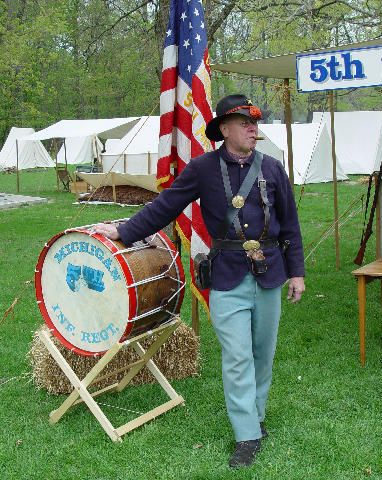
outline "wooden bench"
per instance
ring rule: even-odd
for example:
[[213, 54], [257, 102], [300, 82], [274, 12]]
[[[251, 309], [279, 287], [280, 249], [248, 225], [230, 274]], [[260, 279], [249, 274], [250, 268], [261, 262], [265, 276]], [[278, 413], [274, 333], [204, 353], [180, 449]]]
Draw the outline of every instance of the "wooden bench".
[[360, 347], [360, 359], [362, 366], [365, 366], [366, 359], [365, 346], [365, 336], [366, 314], [366, 284], [374, 280], [378, 279], [382, 280], [382, 258], [379, 258], [371, 263], [363, 266], [351, 272], [357, 278], [358, 288], [359, 325]]

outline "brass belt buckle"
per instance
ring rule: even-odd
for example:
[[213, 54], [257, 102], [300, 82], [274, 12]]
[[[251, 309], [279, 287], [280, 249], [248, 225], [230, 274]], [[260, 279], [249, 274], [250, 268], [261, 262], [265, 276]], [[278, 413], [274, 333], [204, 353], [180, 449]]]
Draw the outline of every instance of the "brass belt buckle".
[[244, 242], [243, 245], [244, 250], [248, 251], [251, 250], [259, 250], [260, 248], [260, 242], [256, 240], [248, 240]]

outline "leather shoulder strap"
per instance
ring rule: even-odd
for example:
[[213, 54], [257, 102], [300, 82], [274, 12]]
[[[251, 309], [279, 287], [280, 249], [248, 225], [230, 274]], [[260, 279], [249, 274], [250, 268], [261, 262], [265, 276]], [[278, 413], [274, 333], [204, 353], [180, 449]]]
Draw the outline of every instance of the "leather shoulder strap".
[[[233, 196], [229, 178], [227, 164], [220, 156], [220, 164], [224, 187], [228, 204], [228, 207], [224, 221], [220, 225], [218, 229], [218, 238], [225, 238], [231, 225], [235, 221], [240, 209], [233, 206], [232, 201]], [[238, 191], [237, 196], [242, 196], [245, 202], [251, 189], [255, 182], [260, 170], [263, 158], [263, 153], [255, 151], [255, 156], [248, 172]]]
[[264, 228], [262, 233], [260, 239], [266, 238], [268, 233], [270, 221], [270, 207], [271, 205], [268, 198], [266, 187], [266, 181], [263, 175], [261, 167], [258, 176], [258, 183], [261, 197], [263, 205], [264, 215]]

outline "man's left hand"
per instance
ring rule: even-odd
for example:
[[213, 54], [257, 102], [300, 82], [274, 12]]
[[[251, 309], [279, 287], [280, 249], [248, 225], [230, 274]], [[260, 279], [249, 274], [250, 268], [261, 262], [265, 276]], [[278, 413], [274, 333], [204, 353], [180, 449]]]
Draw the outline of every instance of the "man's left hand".
[[292, 277], [289, 281], [287, 298], [293, 303], [294, 303], [298, 302], [301, 298], [302, 294], [305, 290], [304, 277]]
[[119, 240], [120, 236], [118, 231], [116, 225], [112, 223], [107, 224], [105, 223], [101, 223], [94, 226], [93, 225], [93, 230], [95, 233], [99, 233], [112, 240]]

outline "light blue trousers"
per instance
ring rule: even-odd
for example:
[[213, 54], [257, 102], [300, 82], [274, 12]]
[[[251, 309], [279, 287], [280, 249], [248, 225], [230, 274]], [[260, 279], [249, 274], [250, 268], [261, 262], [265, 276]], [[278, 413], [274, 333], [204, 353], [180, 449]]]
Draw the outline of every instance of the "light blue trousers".
[[278, 327], [281, 311], [281, 287], [266, 289], [261, 288], [252, 274], [248, 273], [240, 284], [232, 290], [224, 291], [210, 290], [210, 310], [212, 322], [222, 349], [222, 374], [225, 398], [228, 414], [234, 431], [236, 442], [241, 441], [261, 438], [260, 422], [264, 420], [266, 403], [271, 383], [273, 361], [276, 347]]

